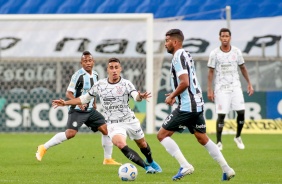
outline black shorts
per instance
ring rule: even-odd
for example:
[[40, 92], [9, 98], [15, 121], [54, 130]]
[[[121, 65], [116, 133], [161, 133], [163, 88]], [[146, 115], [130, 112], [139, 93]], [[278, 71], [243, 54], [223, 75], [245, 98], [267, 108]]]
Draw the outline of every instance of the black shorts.
[[106, 123], [104, 116], [100, 113], [94, 109], [93, 109], [89, 111], [81, 111], [73, 109], [70, 109], [67, 123], [67, 129], [73, 129], [78, 131], [79, 128], [84, 124], [87, 126], [94, 132], [98, 131], [98, 127]]
[[179, 108], [176, 108], [164, 121], [162, 125], [162, 127], [166, 130], [177, 132], [181, 132], [180, 133], [184, 131], [186, 127], [189, 129], [190, 133], [194, 134], [194, 130], [195, 131], [203, 133], [206, 133], [206, 127], [205, 120], [203, 116], [203, 112], [192, 112], [180, 111]]

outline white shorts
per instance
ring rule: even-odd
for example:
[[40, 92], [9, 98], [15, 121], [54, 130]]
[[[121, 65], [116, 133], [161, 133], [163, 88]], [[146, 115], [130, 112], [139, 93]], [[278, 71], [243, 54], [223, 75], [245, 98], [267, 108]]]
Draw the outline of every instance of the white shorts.
[[238, 111], [239, 110], [244, 110], [245, 108], [245, 106], [243, 94], [241, 87], [233, 87], [233, 89], [223, 90], [225, 89], [216, 90], [215, 93], [215, 99], [216, 113], [219, 114], [228, 114], [230, 110]]
[[126, 138], [127, 136], [132, 140], [138, 140], [142, 138], [144, 138], [144, 133], [140, 125], [140, 123], [138, 119], [137, 118], [133, 119], [129, 122], [108, 123], [107, 124], [108, 135], [112, 140], [113, 136], [114, 136], [118, 134], [124, 135]]

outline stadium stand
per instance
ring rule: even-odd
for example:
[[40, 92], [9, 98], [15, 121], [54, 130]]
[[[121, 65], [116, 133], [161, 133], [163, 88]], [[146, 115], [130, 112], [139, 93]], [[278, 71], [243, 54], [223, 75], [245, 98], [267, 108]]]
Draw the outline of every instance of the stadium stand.
[[[225, 18], [222, 15], [217, 13], [204, 13], [207, 12], [219, 11], [228, 5], [231, 6], [232, 12], [232, 19], [242, 19], [264, 17], [282, 16], [282, 0], [261, 0], [260, 2], [249, 0], [239, 0], [235, 1], [229, 0], [221, 1], [223, 0], [178, 0], [176, 4], [174, 0], [97, 0], [93, 1], [89, 0], [50, 0], [46, 1], [42, 0], [0, 0], [0, 14], [49, 14], [84, 13], [153, 13], [155, 18], [166, 18], [178, 16], [184, 16], [186, 20], [212, 20]], [[193, 14], [193, 16], [185, 16]]]

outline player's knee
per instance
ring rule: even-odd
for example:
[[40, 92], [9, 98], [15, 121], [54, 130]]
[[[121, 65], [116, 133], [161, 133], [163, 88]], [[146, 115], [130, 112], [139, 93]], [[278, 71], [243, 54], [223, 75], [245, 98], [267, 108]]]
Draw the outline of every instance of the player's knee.
[[68, 131], [67, 129], [65, 133], [67, 138], [67, 139], [71, 139], [71, 138], [75, 137], [75, 136], [77, 132], [78, 131], [74, 130], [68, 129]]

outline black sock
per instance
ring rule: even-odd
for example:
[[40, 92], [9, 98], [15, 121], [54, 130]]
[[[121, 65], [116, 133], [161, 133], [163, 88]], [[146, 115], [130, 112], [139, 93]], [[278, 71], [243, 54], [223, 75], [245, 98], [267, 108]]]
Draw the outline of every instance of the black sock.
[[222, 142], [221, 138], [222, 134], [222, 130], [223, 130], [224, 123], [219, 121], [218, 119], [216, 122], [216, 131], [217, 143], [220, 142]]
[[237, 111], [237, 118], [236, 123], [237, 121], [237, 127], [236, 138], [240, 137], [242, 129], [243, 129], [244, 123], [244, 118], [245, 120], [244, 115], [244, 110], [240, 110], [242, 111]]
[[127, 146], [126, 146], [121, 149], [121, 150], [124, 155], [130, 160], [136, 164], [142, 167], [143, 168], [145, 168], [146, 165], [147, 167], [147, 165], [143, 160], [138, 154], [138, 153], [133, 150]]
[[218, 114], [218, 117], [216, 123], [216, 131], [217, 143], [220, 142], [222, 142], [221, 137], [222, 137], [222, 133], [224, 125], [224, 122], [225, 114]]
[[240, 137], [241, 133], [244, 123], [242, 123], [238, 121], [237, 122], [237, 129], [236, 138]]
[[144, 154], [148, 162], [148, 163], [152, 163], [153, 161], [152, 157], [151, 150], [148, 143], [147, 144], [147, 148], [140, 148], [141, 152]]

